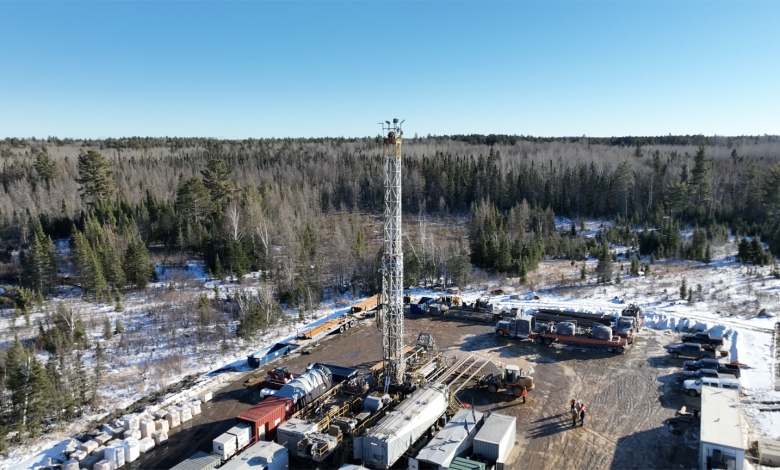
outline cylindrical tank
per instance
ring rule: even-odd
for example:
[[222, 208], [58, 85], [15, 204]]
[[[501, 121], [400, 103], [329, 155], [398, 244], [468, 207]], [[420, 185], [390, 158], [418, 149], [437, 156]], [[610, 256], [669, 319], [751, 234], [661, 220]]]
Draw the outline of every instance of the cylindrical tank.
[[303, 374], [284, 386], [275, 393], [274, 396], [288, 398], [296, 405], [296, 410], [309, 403], [318, 398], [324, 393], [332, 387], [332, 374], [328, 368], [316, 364], [314, 368]]
[[558, 335], [573, 336], [576, 332], [576, 324], [572, 322], [559, 322], [556, 326], [556, 331]]
[[603, 325], [597, 324], [593, 324], [592, 330], [594, 338], [602, 340], [612, 340], [613, 333], [611, 328]]

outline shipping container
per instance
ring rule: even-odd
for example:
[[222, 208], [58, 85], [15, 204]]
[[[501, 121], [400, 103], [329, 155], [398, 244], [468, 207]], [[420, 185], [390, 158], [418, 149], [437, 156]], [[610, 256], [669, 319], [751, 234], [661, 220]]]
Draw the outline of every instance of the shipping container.
[[256, 443], [221, 467], [219, 470], [289, 470], [289, 454], [286, 448], [273, 442], [261, 441]]
[[171, 470], [211, 470], [217, 467], [221, 463], [221, 459], [217, 456], [208, 454], [204, 452], [200, 451], [172, 468]]
[[485, 459], [498, 464], [503, 464], [506, 460], [515, 444], [516, 430], [516, 418], [509, 416], [493, 413], [486, 419], [482, 428], [475, 437], [473, 443], [473, 452]]
[[295, 410], [291, 400], [281, 397], [269, 397], [241, 414], [237, 418], [237, 422], [249, 424], [252, 429], [252, 437], [253, 441], [264, 440], [274, 440], [276, 436], [276, 430], [278, 426], [288, 420], [294, 414]]

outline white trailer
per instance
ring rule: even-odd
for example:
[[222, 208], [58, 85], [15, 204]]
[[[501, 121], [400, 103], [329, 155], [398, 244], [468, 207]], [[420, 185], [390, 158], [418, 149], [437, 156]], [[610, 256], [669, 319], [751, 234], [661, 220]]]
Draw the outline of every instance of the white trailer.
[[365, 464], [374, 468], [385, 470], [393, 466], [414, 443], [429, 430], [446, 411], [449, 404], [449, 391], [446, 384], [430, 384], [417, 390], [392, 411], [379, 421], [375, 427], [370, 430], [364, 435], [354, 440], [354, 458], [359, 459]]

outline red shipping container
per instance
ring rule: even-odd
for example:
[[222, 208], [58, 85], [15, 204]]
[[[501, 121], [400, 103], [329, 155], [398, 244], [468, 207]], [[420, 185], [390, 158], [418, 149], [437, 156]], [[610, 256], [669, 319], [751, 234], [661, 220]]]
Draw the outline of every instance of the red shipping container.
[[259, 440], [274, 440], [276, 433], [276, 428], [281, 424], [288, 420], [295, 412], [293, 402], [286, 398], [269, 396], [259, 403], [241, 414], [237, 417], [237, 421], [249, 424], [252, 428], [252, 442], [256, 442]]

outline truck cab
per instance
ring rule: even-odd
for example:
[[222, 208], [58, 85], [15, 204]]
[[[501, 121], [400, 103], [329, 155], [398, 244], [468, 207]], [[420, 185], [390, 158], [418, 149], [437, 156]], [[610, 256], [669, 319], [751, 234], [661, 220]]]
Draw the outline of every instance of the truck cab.
[[517, 318], [511, 318], [500, 321], [496, 324], [495, 331], [498, 336], [528, 338], [535, 330], [535, 318], [532, 316], [525, 316]]

